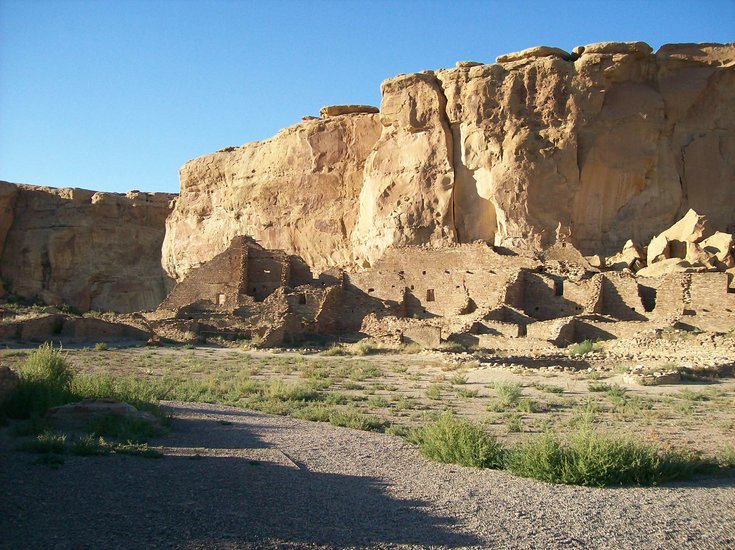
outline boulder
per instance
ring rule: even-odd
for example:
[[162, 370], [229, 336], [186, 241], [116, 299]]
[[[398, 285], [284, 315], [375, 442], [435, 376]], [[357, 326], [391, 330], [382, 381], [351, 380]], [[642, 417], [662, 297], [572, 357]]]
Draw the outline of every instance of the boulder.
[[693, 271], [692, 266], [688, 261], [678, 258], [667, 258], [639, 270], [636, 274], [636, 276], [643, 277], [660, 277], [672, 273], [680, 273]]
[[455, 65], [458, 68], [469, 68], [477, 66], [483, 65], [483, 63], [472, 61], [457, 61]]
[[151, 413], [139, 411], [130, 404], [109, 398], [88, 399], [49, 409], [47, 413], [48, 419], [55, 428], [64, 431], [85, 430], [92, 421], [102, 416], [111, 416], [119, 418], [131, 419], [143, 421], [155, 426], [161, 426], [157, 418]]
[[[653, 238], [649, 244], [647, 253], [648, 267], [655, 263], [670, 258], [684, 259], [691, 264], [698, 264], [712, 267], [716, 266], [716, 255], [711, 254], [701, 246], [697, 244], [713, 236], [714, 232], [706, 216], [699, 215], [691, 208], [682, 218], [669, 228]], [[727, 246], [726, 238], [716, 237], [710, 243], [710, 247]]]
[[325, 106], [320, 109], [320, 114], [322, 118], [350, 114], [376, 114], [379, 112], [377, 107], [365, 105], [333, 105], [329, 106]]
[[733, 258], [733, 247], [735, 247], [735, 241], [732, 234], [722, 232], [718, 231], [700, 242], [699, 245], [701, 249], [711, 256], [715, 257], [717, 261], [727, 268], [734, 267]]
[[595, 54], [602, 55], [634, 55], [640, 57], [652, 54], [653, 50], [646, 42], [603, 42], [590, 44], [583, 46], [578, 46], [573, 49], [573, 53], [579, 56]]
[[606, 259], [605, 263], [606, 267], [620, 271], [627, 268], [635, 272], [645, 266], [645, 255], [641, 247], [629, 239], [625, 244], [621, 252]]
[[559, 48], [546, 46], [536, 46], [519, 51], [502, 55], [496, 58], [496, 63], [506, 63], [545, 57], [558, 57], [567, 60], [571, 58], [569, 53]]
[[670, 243], [667, 237], [663, 235], [658, 235], [652, 239], [647, 248], [647, 265], [650, 266], [657, 262], [658, 262], [671, 258]]

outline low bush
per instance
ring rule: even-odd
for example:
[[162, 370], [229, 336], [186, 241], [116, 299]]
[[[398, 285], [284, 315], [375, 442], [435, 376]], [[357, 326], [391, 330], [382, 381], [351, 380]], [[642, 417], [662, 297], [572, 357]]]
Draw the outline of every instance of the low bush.
[[583, 429], [565, 439], [547, 432], [518, 445], [507, 454], [505, 468], [512, 473], [553, 483], [600, 487], [619, 485], [655, 485], [667, 481], [686, 479], [694, 474], [711, 472], [717, 469], [716, 465], [690, 453], [670, 451], [664, 451], [654, 446], [631, 438], [603, 433], [588, 429]]
[[92, 436], [108, 436], [122, 441], [126, 441], [134, 443], [142, 443], [146, 442], [150, 439], [162, 434], [162, 428], [156, 423], [143, 418], [127, 417], [111, 414], [96, 416], [89, 425], [88, 430]]
[[351, 350], [352, 355], [363, 356], [373, 354], [378, 352], [380, 348], [374, 341], [368, 339], [364, 339], [355, 344], [354, 345]]
[[570, 355], [577, 356], [583, 355], [593, 352], [594, 344], [591, 340], [587, 339], [579, 343], [570, 346]]
[[417, 443], [421, 452], [427, 457], [438, 462], [459, 464], [465, 466], [489, 468], [497, 468], [503, 465], [503, 451], [501, 446], [494, 437], [490, 436], [480, 425], [448, 415], [443, 415], [437, 422], [427, 425], [412, 432], [410, 439]]
[[25, 442], [18, 446], [18, 449], [23, 451], [43, 454], [48, 453], [63, 454], [65, 451], [65, 446], [66, 436], [61, 434], [55, 434], [51, 432], [45, 432], [36, 436], [36, 438], [30, 441]]
[[[465, 466], [505, 469], [511, 473], [552, 483], [598, 487], [628, 485], [656, 485], [664, 482], [687, 479], [695, 475], [716, 473], [722, 468], [732, 468], [735, 464], [735, 450], [726, 447], [718, 460], [704, 459], [695, 452], [683, 450], [665, 450], [633, 438], [600, 432], [586, 426], [567, 436], [560, 436], [547, 432], [532, 437], [506, 450], [479, 425], [446, 414], [433, 423], [408, 433], [408, 439], [419, 446], [420, 451], [429, 458], [438, 462], [459, 464]], [[511, 414], [506, 421], [506, 430], [516, 432], [521, 430], [520, 417]]]
[[30, 354], [19, 370], [19, 383], [14, 392], [3, 404], [3, 411], [8, 417], [17, 419], [43, 415], [48, 408], [66, 403], [73, 400], [72, 383], [74, 377], [73, 372], [61, 348], [55, 348], [51, 343], [44, 343]]

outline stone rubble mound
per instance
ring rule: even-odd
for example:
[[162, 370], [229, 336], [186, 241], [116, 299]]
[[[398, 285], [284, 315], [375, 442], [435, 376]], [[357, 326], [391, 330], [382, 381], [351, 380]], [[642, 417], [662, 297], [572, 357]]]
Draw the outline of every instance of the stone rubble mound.
[[622, 251], [606, 259], [606, 268], [618, 270], [629, 269], [639, 276], [650, 277], [660, 276], [668, 273], [694, 271], [727, 271], [732, 273], [735, 266], [735, 240], [732, 234], [715, 230], [707, 218], [690, 209], [682, 218], [669, 228], [653, 237], [645, 248], [629, 240], [625, 244]]

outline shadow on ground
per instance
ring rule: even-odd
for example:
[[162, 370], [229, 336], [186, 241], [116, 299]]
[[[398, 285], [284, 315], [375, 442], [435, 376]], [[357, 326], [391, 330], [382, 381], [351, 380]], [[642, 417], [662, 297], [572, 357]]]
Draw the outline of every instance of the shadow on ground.
[[[430, 514], [424, 501], [397, 499], [389, 495], [380, 479], [309, 471], [296, 466], [236, 457], [167, 457], [157, 460], [128, 456], [92, 457], [69, 457], [57, 471], [33, 464], [30, 456], [5, 449], [0, 454], [0, 485], [3, 494], [0, 504], [0, 526], [6, 547], [100, 548], [109, 547], [134, 548], [165, 547], [210, 548], [265, 547], [380, 547], [400, 545], [463, 547], [482, 544], [479, 540], [453, 528], [453, 519]], [[174, 420], [174, 432], [159, 443], [171, 447], [187, 447], [267, 449], [273, 448], [245, 425], [237, 422], [237, 417], [254, 415], [247, 411], [231, 411], [227, 415], [234, 423], [215, 418]]]

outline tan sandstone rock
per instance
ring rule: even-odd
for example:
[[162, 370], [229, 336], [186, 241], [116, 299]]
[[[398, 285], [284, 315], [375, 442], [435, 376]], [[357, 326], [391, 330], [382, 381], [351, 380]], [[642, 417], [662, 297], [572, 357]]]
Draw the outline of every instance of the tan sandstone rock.
[[639, 270], [635, 275], [639, 277], [659, 277], [673, 273], [679, 273], [692, 271], [692, 266], [688, 261], [678, 258], [665, 258], [667, 259], [660, 260]]
[[373, 106], [363, 105], [333, 105], [331, 106], [325, 106], [320, 109], [320, 114], [323, 118], [348, 114], [374, 114], [378, 113], [378, 108]]
[[648, 247], [647, 258], [649, 267], [657, 261], [669, 258], [676, 258], [685, 259], [690, 263], [707, 263], [708, 256], [700, 247], [694, 246], [713, 234], [712, 227], [706, 216], [701, 216], [691, 208], [679, 221], [652, 239]]
[[496, 58], [496, 63], [506, 63], [544, 57], [559, 57], [563, 59], [569, 59], [571, 54], [559, 48], [546, 46], [536, 46], [519, 51], [502, 55]]
[[641, 247], [631, 240], [627, 240], [621, 252], [608, 258], [605, 265], [609, 268], [617, 270], [622, 270], [626, 268], [637, 271], [645, 266], [645, 255]]
[[578, 46], [573, 49], [573, 53], [577, 55], [590, 55], [594, 54], [603, 55], [613, 55], [617, 54], [628, 55], [634, 55], [642, 57], [651, 54], [653, 50], [647, 43], [638, 41], [640, 42], [603, 42], [590, 44], [583, 46]]
[[93, 309], [126, 312], [155, 308], [167, 292], [167, 278], [160, 265], [160, 249], [164, 235], [165, 220], [170, 212], [173, 195], [132, 192], [127, 195], [97, 192], [79, 189], [57, 189], [14, 184], [17, 194], [11, 225], [7, 233], [0, 263], [0, 276], [7, 285], [6, 291], [28, 298], [38, 298], [46, 303], [56, 305], [67, 304], [81, 311]]
[[[643, 243], [665, 230], [680, 212], [695, 209], [717, 228], [730, 234], [735, 227], [735, 137], [729, 129], [735, 126], [734, 44], [668, 45], [654, 54], [645, 43], [589, 44], [574, 62], [561, 50], [539, 48], [502, 57], [502, 64], [468, 66], [396, 77], [384, 82], [380, 114], [329, 118], [301, 123], [268, 140], [193, 160], [181, 170], [182, 194], [168, 223], [164, 254], [165, 269], [178, 278], [223, 250], [236, 234], [250, 234], [264, 246], [300, 255], [317, 271], [333, 265], [353, 269], [374, 264], [388, 247], [409, 244], [441, 245], [485, 240], [502, 247], [544, 250], [562, 236], [586, 256], [615, 254], [628, 239]], [[654, 257], [667, 258], [666, 246]]]
[[192, 267], [197, 267], [225, 250], [236, 235], [250, 235], [266, 248], [281, 249], [300, 256], [319, 272], [335, 265], [342, 266], [352, 264], [352, 247], [350, 238], [357, 220], [365, 161], [380, 135], [381, 128], [378, 115], [367, 114], [305, 121], [283, 130], [271, 139], [225, 150], [189, 161], [180, 171], [181, 191], [174, 210], [167, 222], [166, 237], [163, 246], [163, 264], [170, 275], [181, 281]]
[[735, 262], [733, 258], [733, 249], [735, 246], [735, 240], [731, 234], [718, 231], [707, 238], [702, 240], [699, 244], [702, 249], [710, 255], [715, 257], [721, 268], [727, 269], [735, 266]]

